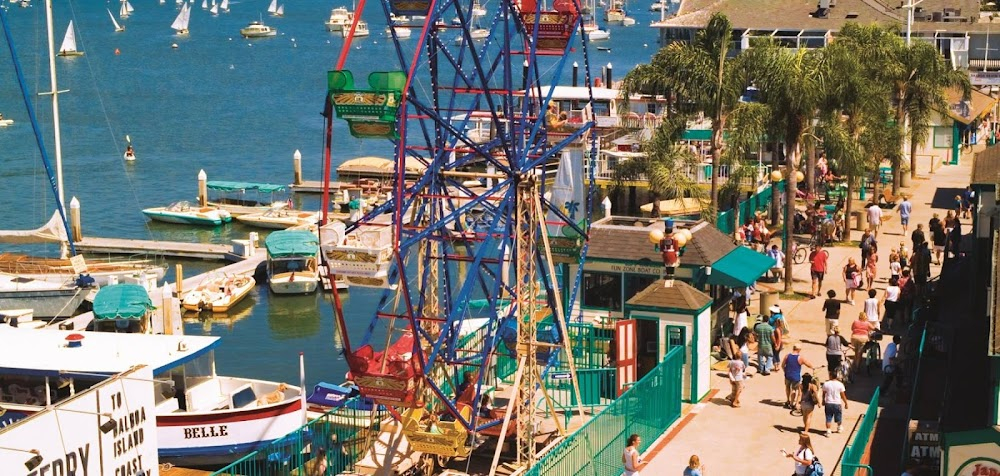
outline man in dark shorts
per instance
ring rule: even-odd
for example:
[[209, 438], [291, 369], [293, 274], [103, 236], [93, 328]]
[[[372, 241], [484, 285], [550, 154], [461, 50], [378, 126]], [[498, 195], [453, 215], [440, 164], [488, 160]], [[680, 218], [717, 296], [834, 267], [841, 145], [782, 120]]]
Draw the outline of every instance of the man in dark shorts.
[[811, 253], [809, 257], [812, 281], [812, 288], [810, 296], [812, 298], [816, 297], [821, 291], [823, 279], [827, 270], [827, 262], [829, 257], [829, 253], [822, 249], [821, 245], [816, 245]]
[[825, 314], [826, 324], [826, 334], [829, 335], [832, 329], [836, 328], [839, 323], [841, 304], [839, 300], [835, 299], [836, 295], [835, 291], [831, 289], [827, 292], [828, 297], [825, 301], [822, 308]]

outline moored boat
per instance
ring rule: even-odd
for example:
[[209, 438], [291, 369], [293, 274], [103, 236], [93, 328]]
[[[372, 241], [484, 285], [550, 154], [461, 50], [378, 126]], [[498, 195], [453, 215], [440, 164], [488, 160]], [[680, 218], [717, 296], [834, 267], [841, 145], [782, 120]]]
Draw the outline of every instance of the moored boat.
[[220, 343], [219, 337], [62, 331], [55, 329], [21, 329], [0, 325], [0, 361], [5, 362], [0, 372], [0, 389], [5, 393], [6, 420], [16, 420], [42, 410], [49, 399], [53, 404], [67, 399], [112, 375], [141, 364], [153, 367], [155, 404], [151, 417], [156, 417], [159, 463], [198, 465], [215, 465], [229, 463], [289, 433], [302, 425], [305, 417], [300, 388], [277, 382], [216, 375], [214, 350]]
[[274, 229], [284, 229], [297, 226], [317, 224], [319, 217], [318, 212], [298, 211], [280, 207], [270, 209], [264, 212], [240, 215], [235, 216], [235, 219], [247, 225], [263, 228]]
[[241, 35], [246, 38], [255, 38], [272, 37], [277, 34], [277, 30], [269, 26], [263, 24], [262, 21], [251, 21], [248, 25], [240, 30]]
[[80, 263], [75, 267], [70, 259], [38, 257], [11, 253], [0, 253], [0, 273], [7, 273], [26, 278], [54, 283], [64, 283], [72, 281], [82, 273], [94, 279], [95, 283], [100, 286], [106, 285], [113, 280], [124, 283], [142, 284], [153, 278], [157, 282], [165, 276], [166, 268], [165, 264], [159, 264], [150, 259], [112, 259], [100, 260], [91, 258], [82, 262], [86, 269], [79, 269]]
[[332, 9], [329, 19], [325, 23], [328, 31], [333, 32], [341, 31], [349, 27], [353, 20], [353, 13], [344, 7], [337, 7]]
[[252, 182], [220, 181], [206, 181], [207, 195], [204, 202], [209, 206], [224, 210], [235, 216], [246, 214], [261, 213], [277, 208], [288, 206], [288, 202], [282, 194], [286, 190], [284, 185]]
[[256, 282], [252, 276], [235, 275], [237, 276], [225, 276], [210, 278], [202, 282], [199, 286], [185, 294], [181, 305], [185, 310], [197, 312], [204, 310], [216, 313], [227, 312], [249, 294], [255, 286]]
[[151, 312], [154, 308], [147, 291], [143, 286], [132, 284], [113, 284], [100, 289], [94, 299], [93, 306], [94, 319], [93, 324], [95, 331], [110, 332], [139, 333], [152, 333]]
[[169, 223], [217, 226], [231, 221], [232, 217], [228, 211], [210, 207], [195, 207], [186, 201], [180, 201], [172, 204], [166, 207], [157, 207], [144, 209], [143, 214], [154, 220]]
[[318, 257], [319, 249], [318, 238], [314, 233], [304, 230], [282, 230], [271, 233], [265, 240], [265, 245], [268, 254], [267, 261], [267, 272], [270, 289], [277, 294], [303, 294], [315, 292], [320, 281], [318, 271]]
[[72, 316], [93, 289], [72, 282], [64, 283], [54, 283], [0, 272], [0, 309], [32, 309], [34, 317], [45, 318], [63, 318]]

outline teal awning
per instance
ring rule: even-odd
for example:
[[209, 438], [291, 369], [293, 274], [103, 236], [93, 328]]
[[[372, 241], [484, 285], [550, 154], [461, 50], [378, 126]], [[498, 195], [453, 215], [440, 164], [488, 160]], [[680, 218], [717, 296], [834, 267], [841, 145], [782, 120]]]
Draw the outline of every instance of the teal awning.
[[752, 250], [744, 246], [739, 246], [713, 264], [710, 275], [706, 276], [706, 283], [731, 287], [746, 287], [752, 284], [776, 264], [775, 260], [765, 255]]
[[257, 191], [263, 193], [270, 193], [283, 191], [286, 188], [282, 185], [262, 183], [226, 181], [208, 181], [206, 184], [209, 189], [227, 192], [234, 192]]
[[93, 302], [93, 311], [96, 319], [137, 319], [141, 318], [154, 307], [145, 288], [135, 284], [117, 284], [105, 286], [99, 290]]
[[318, 241], [318, 237], [310, 231], [302, 230], [284, 230], [280, 231], [276, 231], [267, 236], [265, 242], [265, 246], [270, 257], [276, 258], [298, 256], [316, 256], [319, 250]]

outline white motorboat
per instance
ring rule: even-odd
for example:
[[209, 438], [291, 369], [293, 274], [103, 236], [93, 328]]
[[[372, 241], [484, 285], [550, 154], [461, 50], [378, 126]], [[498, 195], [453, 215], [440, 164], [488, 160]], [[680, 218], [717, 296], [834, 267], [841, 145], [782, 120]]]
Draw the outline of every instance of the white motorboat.
[[32, 309], [34, 317], [45, 318], [63, 318], [72, 316], [93, 289], [79, 286], [75, 282], [57, 283], [4, 273], [0, 273], [0, 309]]
[[[490, 35], [490, 30], [482, 28], [476, 28], [469, 31], [469, 34], [472, 40], [481, 40], [486, 38]], [[465, 36], [458, 36], [455, 41], [456, 44], [461, 44], [465, 40]]]
[[208, 206], [225, 210], [234, 216], [256, 213], [262, 213], [275, 208], [288, 207], [289, 199], [284, 194], [286, 186], [274, 184], [251, 182], [219, 181], [206, 181], [206, 190], [208, 194], [205, 198], [205, 202]]
[[263, 24], [262, 21], [251, 21], [248, 25], [240, 30], [241, 35], [246, 38], [257, 38], [272, 37], [277, 34], [277, 30], [269, 26]]
[[249, 294], [257, 284], [252, 276], [235, 275], [237, 276], [223, 276], [207, 279], [198, 286], [185, 294], [181, 304], [185, 310], [199, 312], [203, 310], [218, 313], [227, 312]]
[[44, 409], [48, 398], [54, 403], [66, 400], [112, 375], [139, 365], [151, 366], [155, 379], [155, 406], [147, 417], [156, 419], [159, 463], [198, 465], [217, 465], [229, 463], [299, 428], [305, 419], [301, 388], [278, 382], [217, 375], [213, 351], [220, 343], [220, 337], [75, 331], [17, 328], [0, 325], [0, 362], [4, 363], [0, 373], [0, 393], [4, 395], [5, 425]]
[[386, 34], [390, 36], [394, 33], [397, 39], [403, 39], [410, 38], [412, 34], [411, 29], [407, 27], [401, 26], [386, 27]]
[[320, 280], [318, 270], [319, 247], [318, 238], [314, 233], [304, 230], [282, 230], [270, 233], [265, 240], [265, 247], [267, 251], [267, 272], [270, 289], [277, 294], [305, 294], [315, 292]]
[[84, 54], [84, 52], [78, 50], [77, 45], [74, 28], [73, 27], [73, 21], [71, 20], [68, 27], [57, 55], [65, 57], [72, 56], [80, 56]]
[[0, 127], [6, 127], [11, 125], [15, 122], [14, 121], [13, 119], [5, 119], [1, 113], [0, 115]]
[[598, 28], [591, 31], [587, 33], [588, 35], [588, 39], [592, 41], [605, 40], [610, 39], [610, 31]]
[[[367, 22], [363, 20], [359, 20], [355, 28], [354, 35], [355, 38], [360, 37], [366, 37], [370, 35], [369, 28]], [[350, 25], [348, 25], [341, 30], [342, 37], [347, 37], [350, 31]]]
[[143, 210], [143, 214], [154, 220], [170, 223], [202, 225], [217, 226], [231, 221], [232, 216], [228, 211], [210, 207], [202, 207], [192, 206], [188, 201], [180, 201], [165, 207], [148, 208]]
[[658, 12], [668, 10], [670, 9], [669, 3], [665, 1], [659, 1], [651, 4], [649, 10], [649, 11], [654, 12]]
[[319, 212], [299, 211], [282, 207], [280, 208], [273, 208], [264, 212], [251, 214], [237, 215], [235, 219], [247, 225], [263, 228], [276, 229], [286, 229], [292, 227], [304, 225], [312, 225], [317, 223], [319, 219]]
[[634, 18], [626, 16], [622, 21], [623, 22], [623, 26], [632, 26], [636, 24], [636, 20]]
[[349, 27], [353, 20], [353, 13], [344, 7], [337, 7], [332, 9], [329, 19], [325, 23], [327, 30], [333, 32], [342, 31], [345, 27]]

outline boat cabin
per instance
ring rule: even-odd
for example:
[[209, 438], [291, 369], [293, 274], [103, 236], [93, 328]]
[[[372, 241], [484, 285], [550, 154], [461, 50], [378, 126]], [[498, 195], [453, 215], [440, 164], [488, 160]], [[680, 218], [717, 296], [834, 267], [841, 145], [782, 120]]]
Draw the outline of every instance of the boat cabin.
[[319, 283], [318, 269], [319, 247], [318, 237], [314, 233], [304, 230], [282, 230], [271, 233], [265, 240], [265, 247], [268, 253], [267, 264], [267, 271], [270, 287], [273, 292], [280, 294], [299, 294], [315, 292]]
[[94, 319], [92, 326], [94, 331], [107, 332], [136, 333], [153, 333], [151, 318], [152, 311], [154, 307], [147, 291], [143, 286], [132, 284], [113, 284], [100, 289], [94, 299], [93, 305]]

